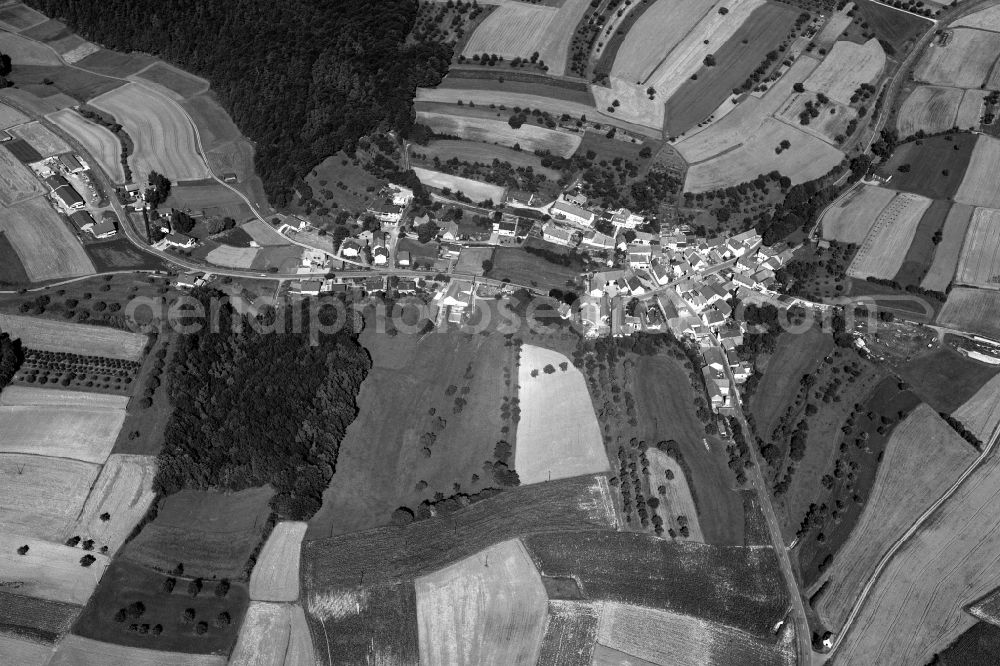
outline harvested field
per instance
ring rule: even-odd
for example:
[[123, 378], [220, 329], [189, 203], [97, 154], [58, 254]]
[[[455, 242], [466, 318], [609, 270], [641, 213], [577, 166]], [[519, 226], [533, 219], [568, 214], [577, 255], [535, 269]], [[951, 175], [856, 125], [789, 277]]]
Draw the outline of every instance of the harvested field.
[[88, 275], [94, 273], [94, 267], [82, 246], [68, 226], [51, 207], [46, 199], [38, 197], [7, 208], [0, 208], [0, 229], [12, 244], [19, 256], [28, 276], [32, 282]]
[[5, 146], [0, 146], [0, 205], [9, 206], [40, 194], [45, 191], [41, 183], [27, 167], [23, 166], [11, 152]]
[[965, 90], [961, 103], [956, 114], [955, 125], [961, 129], [965, 129], [975, 131], [980, 128], [984, 107], [984, 99], [989, 93], [988, 91], [978, 90]]
[[538, 666], [590, 666], [596, 640], [597, 625], [602, 604], [585, 602], [550, 600], [548, 604], [548, 615], [538, 661]]
[[0, 394], [0, 406], [66, 407], [91, 408], [125, 409], [129, 400], [127, 396], [57, 389], [42, 388], [20, 385], [9, 385]]
[[964, 605], [985, 595], [1000, 584], [1000, 569], [996, 567], [1000, 545], [1000, 457], [994, 451], [932, 516], [916, 535], [904, 544], [882, 572], [850, 630], [845, 635], [837, 656], [838, 664], [903, 664], [924, 663], [975, 624], [976, 619], [963, 610]]
[[250, 580], [250, 596], [255, 601], [295, 601], [299, 596], [299, 566], [302, 540], [307, 528], [307, 523], [282, 521], [275, 526], [257, 559]]
[[[697, 510], [684, 471], [679, 464], [664, 452], [652, 448], [647, 451], [649, 466], [648, 476], [651, 493], [656, 492], [659, 486], [664, 486], [667, 492], [658, 494], [659, 506], [656, 511], [664, 521], [664, 529], [672, 529], [680, 535], [681, 528], [677, 516], [686, 516], [689, 533], [689, 537], [679, 537], [686, 540], [704, 543], [705, 539], [699, 522]], [[668, 470], [673, 478], [668, 478]]]
[[0, 90], [0, 101], [7, 100], [14, 102], [34, 116], [41, 116], [53, 113], [59, 110], [77, 105], [79, 102], [66, 94], [58, 93], [43, 98], [20, 88], [8, 88]]
[[9, 133], [22, 139], [30, 145], [43, 157], [49, 157], [70, 151], [69, 146], [59, 137], [40, 122], [35, 121], [9, 129]]
[[16, 34], [5, 32], [0, 32], [0, 52], [10, 56], [13, 67], [34, 65], [51, 66], [57, 66], [61, 64], [58, 54], [49, 47]]
[[872, 228], [861, 245], [849, 267], [846, 274], [853, 278], [866, 278], [870, 276], [885, 279], [892, 279], [900, 270], [921, 218], [933, 202], [930, 198], [908, 193], [899, 193], [878, 215]]
[[228, 663], [231, 666], [303, 666], [316, 663], [308, 627], [301, 607], [296, 604], [279, 604], [251, 601], [240, 630], [239, 638]]
[[20, 639], [4, 634], [0, 634], [0, 663], [22, 666], [45, 666], [52, 655], [52, 648], [48, 645], [24, 639]]
[[693, 616], [612, 602], [605, 602], [600, 617], [596, 639], [599, 644], [652, 663], [664, 666], [697, 666], [716, 663], [774, 665], [795, 663], [794, 625], [789, 623], [776, 643], [769, 638], [763, 639], [734, 627], [722, 625]]
[[[0, 592], [0, 642], [6, 634], [16, 636], [50, 646], [70, 630], [72, 623], [82, 610], [82, 606], [25, 596], [7, 592]], [[0, 658], [4, 654], [0, 647]], [[0, 663], [17, 663], [1, 661]]]
[[985, 208], [975, 208], [963, 245], [955, 277], [955, 284], [993, 288], [1000, 288], [1000, 210]]
[[[842, 161], [843, 153], [823, 141], [772, 118], [766, 118], [757, 134], [745, 136], [746, 142], [733, 149], [707, 161], [691, 164], [686, 175], [684, 191], [697, 193], [720, 189], [752, 180], [757, 176], [776, 170], [790, 178], [794, 185], [818, 178], [828, 173]], [[783, 140], [789, 141], [791, 146], [777, 154], [776, 149]]]
[[1000, 422], [1000, 376], [996, 376], [985, 384], [968, 400], [952, 413], [953, 417], [959, 421], [982, 441], [987, 442]]
[[935, 350], [926, 352], [915, 357], [899, 369], [900, 376], [913, 387], [920, 397], [938, 412], [950, 413], [961, 407], [963, 403], [972, 398], [974, 394], [998, 373], [998, 368], [974, 361], [956, 352], [945, 345]]
[[[910, 51], [914, 42], [923, 34], [935, 27], [929, 18], [917, 16], [908, 12], [902, 12], [888, 4], [874, 0], [856, 0], [855, 16], [859, 24], [864, 25], [866, 30], [890, 45], [900, 57]], [[937, 9], [936, 5], [948, 4], [943, 0], [933, 0], [925, 6], [933, 10]]]
[[955, 20], [951, 25], [953, 27], [965, 27], [991, 31], [996, 32], [1000, 32], [1000, 6], [991, 6]]
[[363, 572], [366, 585], [374, 585], [410, 579], [435, 571], [499, 542], [533, 532], [545, 531], [549, 532], [614, 529], [618, 523], [606, 476], [560, 480], [507, 490], [494, 497], [475, 503], [448, 517], [415, 522], [403, 528], [389, 527], [303, 542], [303, 582], [306, 595], [324, 594], [355, 587]]
[[[541, 5], [534, 5], [521, 2], [509, 2], [502, 5], [483, 20], [469, 38], [462, 52], [467, 58], [484, 53], [501, 56], [508, 60], [518, 57], [526, 58], [535, 52], [541, 53], [541, 47], [546, 38], [553, 20], [559, 12], [559, 8]], [[543, 55], [539, 58], [548, 64], [548, 59]]]
[[434, 140], [423, 146], [412, 147], [410, 151], [425, 156], [429, 163], [436, 157], [442, 162], [454, 159], [465, 162], [489, 165], [495, 160], [508, 163], [517, 168], [531, 168], [534, 173], [543, 175], [550, 180], [557, 181], [561, 174], [554, 169], [543, 167], [540, 158], [530, 152], [494, 145], [463, 140]]
[[28, 122], [30, 118], [11, 106], [0, 104], [0, 129], [5, 129]]
[[1000, 48], [1000, 34], [991, 32], [962, 28], [951, 30], [951, 37], [946, 46], [942, 47], [935, 43], [928, 47], [914, 70], [914, 76], [917, 80], [933, 84], [944, 85], [966, 88], [978, 88], [986, 82]]
[[950, 129], [957, 124], [956, 117], [966, 91], [959, 88], [930, 86], [917, 86], [907, 98], [897, 114], [897, 128], [901, 137], [909, 136], [921, 130], [927, 133], [936, 133]]
[[[81, 566], [80, 559], [87, 554], [82, 548], [76, 548], [18, 534], [2, 533], [3, 542], [8, 545], [0, 555], [0, 580], [15, 581], [13, 585], [6, 585], [4, 591], [14, 594], [80, 605], [85, 604], [97, 585], [109, 562], [107, 557], [95, 552], [90, 553], [97, 560], [88, 567]], [[15, 550], [22, 545], [27, 545], [29, 549], [26, 555], [19, 555]]]
[[427, 664], [533, 664], [537, 662], [545, 627], [548, 600], [540, 576], [522, 543], [515, 539], [498, 544], [438, 571], [416, 579], [416, 590], [420, 643], [420, 661]]
[[111, 450], [124, 421], [125, 413], [124, 409], [79, 408], [73, 407], [0, 407], [0, 453], [18, 453], [76, 459], [99, 464], [103, 464]]
[[611, 88], [593, 85], [592, 89], [597, 108], [604, 110], [613, 109], [613, 115], [617, 118], [655, 130], [663, 127], [665, 108], [663, 102], [648, 99], [646, 92], [647, 88], [615, 77], [610, 82]]
[[810, 93], [794, 94], [783, 107], [773, 116], [794, 128], [813, 136], [835, 146], [842, 142], [847, 135], [847, 128], [850, 123], [857, 118], [857, 113], [853, 108], [831, 101], [824, 105], [819, 106], [820, 115], [807, 124], [800, 124], [799, 115], [806, 110], [806, 102], [811, 100], [817, 102]]
[[270, 225], [256, 218], [242, 225], [242, 229], [258, 244], [265, 247], [270, 246], [275, 246], [288, 245], [289, 241], [286, 238]]
[[1000, 140], [986, 135], [979, 135], [976, 139], [975, 146], [960, 186], [955, 194], [955, 200], [961, 203], [992, 208], [1000, 208], [1000, 180], [996, 179], [996, 174], [1000, 168]]
[[548, 480], [609, 471], [609, 465], [601, 433], [583, 375], [564, 355], [554, 351], [525, 344], [521, 349], [520, 363], [518, 373], [519, 398], [522, 409], [521, 419], [518, 425], [515, 467], [523, 483], [535, 483]]
[[859, 521], [827, 571], [825, 587], [814, 607], [828, 628], [837, 633], [866, 581], [888, 549], [940, 495], [951, 486], [976, 457], [976, 450], [963, 439], [926, 404], [922, 404], [895, 429], [886, 447], [883, 459], [879, 465], [875, 484]]
[[[43, 99], [46, 104], [53, 102], [57, 95], [70, 100], [68, 104], [61, 102], [57, 104], [58, 108], [78, 105], [122, 86], [124, 82], [62, 65], [55, 66], [47, 65], [25, 65], [18, 68], [18, 85], [26, 92], [32, 93]], [[39, 115], [45, 115], [59, 109], [39, 111]]]
[[15, 315], [0, 314], [0, 329], [11, 334], [12, 338], [21, 339], [24, 345], [33, 349], [58, 352], [69, 352], [81, 355], [98, 356], [136, 361], [141, 360], [147, 340], [145, 335], [109, 328]]
[[818, 46], [829, 50], [837, 39], [852, 22], [852, 16], [847, 15], [854, 9], [854, 2], [848, 2], [846, 5], [835, 12], [826, 20], [822, 30], [814, 40]]
[[862, 243], [881, 213], [898, 194], [892, 190], [872, 185], [864, 185], [855, 190], [837, 205], [827, 209], [821, 221], [822, 236], [827, 239], [856, 244]]
[[638, 84], [646, 79], [688, 33], [714, 8], [714, 4], [684, 2], [680, 0], [655, 0], [652, 6], [644, 12], [627, 33], [619, 48], [610, 75]]
[[76, 139], [97, 162], [99, 167], [116, 183], [124, 182], [124, 175], [120, 159], [121, 145], [117, 137], [104, 127], [90, 122], [71, 109], [64, 109], [47, 116], [47, 119], [59, 126], [62, 130]]
[[165, 175], [172, 181], [201, 179], [211, 176], [203, 158], [199, 155], [190, 118], [176, 102], [164, 94], [151, 88], [131, 83], [91, 100], [91, 105], [114, 116], [123, 126], [135, 143], [135, 150], [130, 158], [135, 181], [146, 182], [149, 172], [156, 171]]
[[548, 67], [547, 74], [557, 76], [565, 76], [571, 41], [577, 26], [583, 18], [591, 3], [586, 0], [562, 0], [557, 13], [550, 24], [552, 28], [542, 41], [538, 49], [540, 55], [539, 60], [544, 62]]
[[821, 63], [803, 83], [807, 90], [825, 94], [831, 99], [848, 106], [854, 92], [862, 83], [871, 84], [877, 80], [885, 65], [885, 54], [877, 39], [873, 38], [861, 45], [846, 41], [838, 41]]
[[[963, 182], [963, 177], [978, 144], [976, 135], [964, 133], [941, 135], [901, 144], [893, 153], [890, 159], [878, 168], [877, 175], [891, 179], [883, 185], [891, 189], [906, 191], [937, 199], [953, 199], [966, 204], [956, 194]], [[910, 165], [901, 171], [903, 165]], [[988, 160], [990, 155], [983, 154]]]
[[251, 268], [255, 259], [261, 248], [237, 247], [226, 245], [220, 245], [209, 252], [205, 258], [207, 262], [220, 266], [247, 269]]
[[[74, 536], [93, 540], [97, 549], [107, 545], [109, 555], [113, 555], [120, 548], [135, 526], [146, 514], [155, 497], [152, 487], [157, 461], [151, 456], [114, 454], [108, 458], [76, 521], [62, 536], [62, 540]], [[110, 516], [107, 520], [100, 519], [103, 514]]]
[[[171, 190], [166, 205], [180, 209], [205, 210], [209, 214], [212, 209], [238, 206], [244, 203], [243, 199], [234, 191], [227, 186], [211, 179], [196, 181], [185, 181], [175, 182]], [[246, 215], [251, 216], [251, 212], [247, 211]]]
[[586, 599], [618, 602], [665, 610], [731, 626], [761, 637], [769, 636], [773, 626], [786, 615], [788, 600], [774, 553], [767, 547], [724, 547], [686, 542], [669, 542], [650, 535], [625, 532], [596, 531], [572, 533], [543, 533], [525, 536], [523, 541], [544, 576], [576, 577]]
[[442, 113], [418, 111], [417, 116], [418, 121], [428, 126], [437, 134], [455, 136], [472, 141], [482, 142], [487, 144], [498, 143], [505, 146], [519, 145], [522, 150], [531, 153], [540, 150], [550, 150], [553, 154], [568, 158], [575, 152], [582, 139], [582, 135], [556, 130], [552, 130], [527, 123], [516, 129], [511, 128], [506, 120], [467, 117]]
[[[591, 106], [595, 103], [591, 88], [585, 81], [578, 79], [548, 77], [544, 74], [501, 68], [492, 68], [473, 65], [453, 66], [438, 88], [478, 89], [535, 95]], [[469, 107], [465, 110], [474, 110], [479, 107]]]
[[371, 663], [380, 664], [419, 664], [419, 638], [416, 597], [413, 582], [408, 582], [390, 586], [386, 585], [360, 587], [355, 586], [333, 594], [320, 593], [309, 595], [305, 603], [310, 630], [314, 638], [318, 662], [326, 665]]
[[21, 3], [15, 3], [0, 8], [0, 24], [14, 33], [44, 22], [47, 20], [44, 15]]
[[124, 78], [137, 72], [158, 61], [153, 57], [139, 52], [125, 53], [102, 49], [97, 52], [82, 59], [76, 64], [81, 68], [104, 75], [119, 78]]
[[600, 644], [596, 644], [593, 651], [592, 666], [660, 666], [657, 664], [646, 661], [625, 653]]
[[970, 206], [956, 203], [950, 207], [943, 230], [943, 239], [935, 248], [933, 260], [927, 273], [920, 285], [922, 288], [944, 292], [953, 279], [962, 249], [964, 240], [974, 209]]
[[153, 569], [164, 571], [172, 570], [179, 561], [184, 563], [185, 574], [191, 576], [240, 578], [250, 555], [261, 541], [270, 512], [268, 502], [274, 492], [267, 486], [231, 493], [185, 490], [167, 497], [160, 506], [157, 515], [123, 551], [124, 558]]
[[414, 172], [422, 184], [431, 188], [446, 189], [464, 194], [474, 202], [479, 202], [489, 199], [495, 204], [503, 202], [507, 190], [502, 187], [466, 178], [451, 175], [419, 167], [413, 167]]
[[102, 642], [75, 635], [66, 637], [59, 645], [47, 666], [227, 666], [226, 656], [206, 654], [202, 655], [170, 652], [159, 650], [146, 649]]
[[157, 62], [137, 74], [133, 78], [152, 83], [164, 89], [179, 101], [206, 92], [209, 88], [209, 81], [162, 62]]
[[97, 465], [69, 459], [5, 453], [0, 455], [0, 530], [61, 543], [74, 523], [100, 470]]
[[946, 221], [948, 212], [952, 204], [943, 200], [934, 200], [931, 205], [920, 219], [912, 241], [899, 270], [893, 280], [903, 286], [919, 285], [927, 272], [932, 262], [937, 246], [934, 241], [937, 233], [942, 231]]

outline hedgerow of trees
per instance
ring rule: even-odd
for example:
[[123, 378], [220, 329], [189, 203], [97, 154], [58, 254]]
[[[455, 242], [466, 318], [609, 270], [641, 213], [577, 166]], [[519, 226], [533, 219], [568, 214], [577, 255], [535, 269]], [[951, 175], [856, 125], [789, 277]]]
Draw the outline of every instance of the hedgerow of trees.
[[0, 331], [0, 390], [11, 381], [24, 359], [24, 352], [22, 348], [20, 340], [14, 340], [8, 333]]

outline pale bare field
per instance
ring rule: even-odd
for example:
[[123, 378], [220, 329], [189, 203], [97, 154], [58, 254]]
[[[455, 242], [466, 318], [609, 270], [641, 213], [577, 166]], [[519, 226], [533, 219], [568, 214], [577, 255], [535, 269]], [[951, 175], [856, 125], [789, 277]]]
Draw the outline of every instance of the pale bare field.
[[82, 144], [84, 148], [97, 162], [99, 167], [116, 183], [124, 183], [124, 175], [120, 159], [121, 145], [117, 137], [104, 127], [90, 122], [71, 109], [63, 109], [46, 117]]
[[67, 538], [66, 534], [74, 523], [100, 470], [98, 465], [65, 458], [4, 453], [0, 455], [0, 531], [19, 534], [61, 543]]
[[783, 630], [777, 643], [772, 645], [749, 633], [736, 628], [704, 620], [697, 617], [614, 602], [606, 602], [598, 624], [597, 639], [599, 644], [660, 666], [702, 666], [706, 664], [795, 664], [794, 634], [791, 623]]
[[722, 3], [729, 11], [724, 16], [717, 11], [709, 11], [684, 37], [647, 78], [642, 81], [643, 86], [653, 86], [661, 99], [669, 98], [687, 80], [702, 67], [705, 57], [718, 51], [756, 9], [764, 5], [765, 0], [736, 0]]
[[[99, 581], [110, 561], [108, 557], [94, 551], [89, 552], [97, 560], [88, 567], [81, 566], [80, 559], [88, 553], [79, 547], [72, 547], [18, 534], [0, 533], [0, 540], [8, 546], [0, 550], [0, 580], [13, 582], [13, 585], [5, 585], [4, 591], [16, 594], [82, 605], [86, 603]], [[19, 555], [16, 551], [21, 545], [27, 545], [29, 549], [26, 555]]]
[[420, 644], [420, 662], [426, 664], [469, 664], [506, 666], [510, 664], [536, 664], [544, 632], [547, 609], [547, 598], [540, 576], [522, 542], [510, 539], [415, 581]]
[[960, 105], [957, 112], [954, 125], [962, 129], [978, 130], [980, 126], [985, 98], [989, 93], [989, 91], [974, 89], [970, 89], [965, 91]]
[[854, 2], [848, 2], [843, 8], [833, 13], [827, 20], [822, 30], [814, 40], [818, 47], [829, 49], [837, 39], [852, 22], [852, 17], [847, 14], [854, 9]]
[[920, 130], [929, 133], [934, 133], [950, 129], [956, 125], [956, 117], [964, 96], [965, 91], [959, 88], [928, 86], [918, 86], [906, 99], [897, 116], [897, 126], [900, 136], [905, 137], [913, 134]]
[[128, 396], [35, 387], [20, 385], [9, 385], [0, 392], [0, 406], [68, 407], [125, 409], [129, 400]]
[[58, 215], [45, 198], [37, 197], [6, 208], [0, 207], [0, 231], [4, 232], [21, 260], [29, 279], [33, 282], [89, 275], [95, 272], [94, 267], [82, 246], [68, 226]]
[[781, 108], [793, 92], [793, 85], [806, 79], [820, 63], [811, 57], [800, 57], [786, 73], [765, 93], [760, 98], [751, 96], [747, 98], [726, 115], [708, 127], [688, 136], [676, 144], [676, 148], [689, 163], [702, 162], [741, 145], [751, 137], [758, 133], [764, 122]]
[[46, 192], [41, 183], [27, 167], [21, 164], [8, 149], [0, 144], [0, 206], [9, 206]]
[[827, 209], [822, 218], [821, 225], [823, 238], [848, 243], [860, 244], [865, 238], [881, 212], [894, 198], [897, 192], [885, 188], [869, 185], [864, 185], [859, 189], [854, 190], [850, 196], [838, 205]]
[[45, 158], [70, 151], [69, 146], [59, 137], [40, 122], [35, 121], [9, 129], [10, 133], [24, 140]]
[[1000, 140], [986, 135], [979, 135], [962, 182], [955, 196], [955, 201], [972, 205], [993, 208], [1000, 208], [1000, 180], [995, 176], [1000, 170]]
[[597, 643], [594, 648], [590, 666], [660, 666], [653, 663]]
[[276, 524], [259, 556], [251, 574], [250, 585], [250, 598], [255, 601], [291, 602], [299, 598], [299, 568], [301, 545], [308, 523], [283, 521]]
[[968, 430], [972, 432], [982, 441], [987, 441], [1000, 423], [1000, 375], [994, 377], [984, 385], [968, 400], [953, 412], [952, 416], [961, 422]]
[[90, 42], [86, 42], [62, 54], [62, 57], [67, 63], [74, 64], [95, 53], [101, 50], [101, 47], [96, 44]]
[[552, 23], [559, 10], [555, 7], [517, 2], [510, 2], [501, 6], [490, 14], [474, 31], [462, 52], [468, 58], [485, 53], [501, 56], [508, 60], [518, 57], [528, 57], [535, 52], [539, 52]]
[[14, 108], [0, 103], [0, 129], [6, 129], [29, 121], [30, 118]]
[[[558, 118], [565, 114], [577, 119], [587, 115], [588, 119], [635, 132], [643, 136], [660, 139], [661, 131], [635, 124], [606, 113], [602, 110], [586, 104], [524, 93], [512, 93], [500, 90], [460, 89], [454, 88], [417, 88], [416, 102], [440, 102], [457, 104], [459, 100], [466, 104], [472, 102], [478, 106], [503, 105], [509, 110], [515, 107], [534, 109], [547, 112]], [[462, 113], [460, 108], [457, 113]]]
[[[663, 128], [665, 113], [665, 105], [662, 99], [649, 100], [646, 92], [647, 87], [633, 83], [613, 76], [610, 80], [610, 88], [602, 86], [592, 85], [591, 89], [597, 108], [607, 111], [609, 107], [614, 109], [613, 115], [629, 122], [655, 129]], [[619, 107], [612, 107], [615, 101], [619, 102]]]
[[1000, 32], [1000, 6], [992, 6], [966, 16], [955, 20], [951, 25], [953, 27], [963, 27], [974, 28], [996, 32]]
[[461, 192], [475, 202], [479, 202], [489, 199], [496, 203], [502, 203], [507, 189], [499, 186], [419, 167], [413, 167], [414, 172], [422, 184], [429, 187], [447, 189], [454, 191]]
[[212, 175], [197, 149], [193, 125], [187, 115], [177, 102], [157, 90], [135, 83], [130, 83], [90, 100], [91, 105], [114, 116], [130, 135], [136, 145], [131, 161], [136, 182], [145, 183], [151, 171], [156, 171], [168, 177], [171, 181], [204, 179]]
[[878, 470], [873, 490], [864, 508], [861, 518], [834, 559], [826, 574], [827, 586], [815, 607], [827, 627], [836, 632], [841, 627], [864, 584], [892, 543], [902, 535], [930, 505], [942, 495], [975, 459], [978, 453], [963, 439], [928, 405], [922, 403], [892, 433]]
[[228, 662], [229, 666], [305, 666], [319, 663], [314, 655], [308, 627], [303, 609], [297, 604], [282, 604], [251, 601], [242, 625], [236, 645]]
[[879, 77], [885, 65], [885, 54], [877, 39], [873, 38], [861, 45], [846, 41], [838, 41], [821, 63], [804, 83], [806, 89], [815, 92], [822, 92], [832, 99], [846, 105], [850, 104], [850, 98], [861, 83], [871, 84]]
[[[686, 175], [685, 191], [697, 193], [723, 188], [751, 180], [760, 175], [776, 170], [796, 184], [815, 179], [827, 173], [839, 164], [843, 158], [842, 152], [823, 141], [772, 118], [766, 118], [761, 126], [759, 132], [745, 136], [746, 141], [733, 150], [721, 154], [712, 159], [691, 165]], [[782, 140], [788, 140], [792, 146], [778, 154], [774, 151]]]
[[[82, 510], [73, 525], [63, 533], [62, 539], [78, 536], [85, 540], [92, 539], [97, 547], [107, 546], [109, 554], [115, 554], [135, 526], [147, 512], [155, 496], [152, 486], [156, 470], [156, 459], [152, 456], [115, 454], [109, 457], [88, 496]], [[99, 518], [105, 512], [111, 517], [106, 522]]]
[[1000, 210], [988, 208], [975, 208], [964, 242], [955, 277], [956, 283], [968, 285], [995, 288], [1000, 287]]
[[[518, 374], [518, 394], [522, 412], [518, 426], [514, 466], [523, 483], [530, 484], [555, 479], [609, 471], [609, 463], [604, 449], [602, 436], [583, 374], [563, 354], [532, 345], [523, 345], [521, 352]], [[551, 375], [543, 370], [546, 366], [556, 369]], [[565, 364], [566, 370], [561, 369], [560, 364]]]
[[1000, 455], [994, 451], [983, 463], [933, 515], [920, 531], [899, 550], [881, 574], [851, 628], [845, 636], [837, 655], [837, 664], [877, 664], [889, 666], [929, 663], [932, 657], [978, 621], [962, 608], [1000, 586]]
[[22, 65], [33, 66], [31, 65], [52, 66], [61, 64], [58, 55], [49, 47], [24, 37], [6, 32], [0, 32], [0, 52], [10, 56], [13, 66]]
[[966, 231], [972, 215], [974, 208], [965, 204], [955, 203], [949, 210], [943, 230], [943, 239], [935, 248], [932, 264], [921, 283], [922, 288], [944, 292], [954, 276], [962, 248]]
[[655, 0], [653, 5], [646, 10], [630, 29], [620, 46], [611, 70], [611, 75], [633, 83], [642, 83], [702, 18], [715, 9], [715, 3], [708, 2], [700, 3], [681, 0]]
[[562, 0], [562, 4], [551, 22], [551, 27], [538, 49], [540, 58], [548, 67], [548, 75], [560, 76], [565, 75], [571, 41], [576, 28], [590, 5], [590, 0]]
[[848, 276], [854, 278], [866, 278], [870, 276], [886, 279], [892, 279], [900, 269], [921, 218], [933, 201], [929, 198], [914, 194], [901, 192], [882, 210], [856, 254], [847, 271]]
[[[660, 505], [656, 510], [664, 522], [664, 529], [673, 528], [678, 534], [677, 539], [705, 543], [697, 512], [686, 477], [682, 469], [672, 457], [657, 449], [649, 448], [646, 453], [649, 460], [649, 470], [648, 475], [651, 493], [659, 499]], [[680, 525], [677, 517], [684, 515], [688, 521], [689, 536], [685, 538], [680, 536]], [[666, 494], [659, 494], [657, 488], [662, 485], [666, 488]], [[668, 479], [666, 474], [669, 469], [674, 479]]]
[[319, 663], [315, 655], [310, 632], [303, 607], [299, 604], [292, 604], [289, 610], [290, 630], [290, 636], [284, 659], [284, 666], [312, 666]]
[[928, 47], [914, 70], [914, 77], [919, 81], [935, 84], [954, 86], [964, 88], [977, 88], [985, 82], [1000, 50], [1000, 34], [978, 30], [959, 28], [952, 31], [951, 39], [944, 48], [935, 44]]
[[19, 639], [7, 634], [0, 634], [0, 663], [21, 666], [45, 666], [54, 651], [52, 646]]
[[1000, 339], [1000, 293], [996, 290], [956, 287], [948, 294], [948, 298], [937, 319], [937, 323], [944, 326]]
[[0, 453], [18, 453], [68, 458], [100, 464], [104, 463], [113, 447], [125, 417], [125, 411], [120, 409], [48, 407], [26, 407], [0, 407]]
[[511, 128], [507, 121], [482, 118], [466, 117], [442, 113], [418, 111], [417, 121], [431, 128], [436, 133], [459, 137], [464, 139], [486, 143], [495, 143], [506, 146], [520, 145], [521, 149], [532, 153], [538, 150], [547, 150], [562, 157], [570, 157], [576, 151], [582, 140], [582, 133], [576, 133], [554, 130], [527, 123], [516, 129]]
[[102, 642], [74, 635], [66, 635], [58, 645], [48, 666], [227, 666], [226, 656], [169, 652], [130, 647]]
[[579, 665], [591, 663], [596, 641], [597, 622], [603, 609], [603, 602], [560, 600], [550, 599], [548, 603], [548, 613], [546, 621], [546, 629], [538, 664], [542, 666]]
[[815, 96], [809, 93], [802, 93], [791, 96], [774, 117], [794, 128], [820, 139], [834, 146], [838, 145], [836, 140], [837, 136], [846, 137], [846, 129], [850, 122], [857, 118], [857, 111], [848, 106], [831, 101], [821, 107], [819, 116], [811, 119], [810, 123], [804, 125], [799, 122], [799, 114], [805, 110], [805, 102], [812, 100], [815, 104]]
[[206, 256], [206, 261], [215, 265], [232, 268], [240, 268], [247, 269], [251, 267], [255, 259], [261, 248], [237, 247], [226, 245], [221, 245], [211, 251]]
[[271, 246], [286, 245], [290, 244], [287, 238], [285, 237], [270, 225], [258, 219], [254, 219], [242, 225], [243, 230], [247, 232], [255, 242], [264, 247]]
[[21, 339], [25, 346], [38, 350], [71, 352], [77, 354], [118, 358], [139, 361], [147, 341], [146, 335], [104, 327], [92, 326], [16, 315], [0, 314], [0, 329], [10, 333], [13, 339]]

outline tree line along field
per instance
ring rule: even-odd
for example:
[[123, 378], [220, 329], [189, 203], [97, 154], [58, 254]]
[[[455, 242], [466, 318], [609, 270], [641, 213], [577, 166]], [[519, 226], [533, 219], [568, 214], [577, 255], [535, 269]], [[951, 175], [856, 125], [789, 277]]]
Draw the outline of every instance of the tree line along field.
[[923, 403], [895, 429], [886, 447], [871, 494], [859, 521], [825, 573], [813, 586], [812, 604], [828, 629], [836, 632], [843, 623], [861, 588], [891, 544], [908, 529], [923, 512], [952, 485], [959, 476], [976, 458], [976, 450], [964, 440], [927, 405]]

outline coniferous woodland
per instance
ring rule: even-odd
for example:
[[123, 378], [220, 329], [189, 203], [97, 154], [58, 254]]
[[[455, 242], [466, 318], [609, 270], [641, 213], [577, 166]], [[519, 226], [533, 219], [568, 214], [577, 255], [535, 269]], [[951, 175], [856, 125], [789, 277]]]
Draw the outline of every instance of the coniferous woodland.
[[[341, 440], [357, 412], [355, 397], [370, 368], [370, 358], [350, 330], [318, 336], [317, 344], [311, 344], [308, 323], [304, 320], [301, 333], [263, 333], [248, 325], [232, 326], [241, 316], [226, 305], [219, 316], [219, 328], [180, 335], [169, 373], [169, 397], [174, 408], [166, 429], [154, 487], [159, 493], [170, 494], [185, 488], [240, 490], [269, 483], [278, 491], [271, 504], [280, 518], [307, 519], [319, 509], [323, 493], [332, 477]], [[222, 295], [204, 289], [194, 293], [209, 311], [208, 298]], [[285, 331], [291, 331], [291, 310], [285, 316]]]
[[149, 0], [27, 0], [29, 4], [51, 17], [61, 19], [85, 38], [115, 50], [149, 52], [207, 79], [234, 121], [256, 145], [256, 165], [272, 203], [281, 207], [289, 202], [294, 185], [317, 164], [344, 147], [352, 151], [358, 138], [378, 128], [395, 129], [407, 134], [412, 125], [412, 102], [417, 86], [435, 86], [446, 72], [452, 49], [442, 44], [404, 44], [419, 10], [417, 0], [381, 0], [372, 3], [353, 0], [288, 0], [278, 3], [267, 0], [233, 0], [225, 2], [192, 2]]
[[7, 333], [0, 331], [0, 389], [7, 385], [13, 378], [16, 372], [24, 359], [24, 354], [20, 340], [15, 340]]

